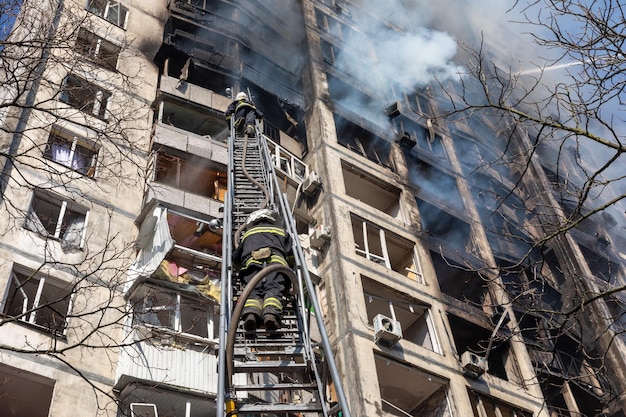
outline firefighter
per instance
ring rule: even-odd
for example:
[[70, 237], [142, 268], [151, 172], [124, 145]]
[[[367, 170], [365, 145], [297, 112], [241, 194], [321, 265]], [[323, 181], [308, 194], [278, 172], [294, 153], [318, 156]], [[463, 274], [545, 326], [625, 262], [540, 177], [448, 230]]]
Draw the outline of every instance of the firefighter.
[[239, 134], [245, 133], [250, 137], [255, 137], [255, 125], [256, 119], [262, 119], [263, 115], [249, 99], [247, 94], [244, 92], [239, 92], [236, 96], [234, 101], [229, 105], [226, 111], [226, 120], [229, 121], [234, 117], [235, 130]]
[[[233, 262], [239, 266], [239, 276], [246, 285], [264, 267], [276, 264], [292, 267], [294, 262], [291, 236], [283, 229], [276, 225], [276, 215], [272, 210], [262, 209], [251, 213], [246, 221], [246, 228], [241, 238], [240, 244], [233, 254]], [[242, 313], [245, 331], [252, 331], [259, 327], [262, 320], [266, 329], [270, 331], [277, 330], [281, 325], [281, 315], [283, 308], [283, 301], [290, 286], [290, 280], [285, 274], [275, 271], [265, 276], [255, 287], [246, 301]]]

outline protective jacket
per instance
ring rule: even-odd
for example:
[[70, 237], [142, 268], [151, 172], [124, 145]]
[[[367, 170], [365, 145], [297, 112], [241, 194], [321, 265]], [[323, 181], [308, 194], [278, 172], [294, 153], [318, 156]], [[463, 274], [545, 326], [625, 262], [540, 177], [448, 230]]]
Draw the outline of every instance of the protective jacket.
[[[285, 266], [293, 265], [292, 241], [290, 235], [283, 229], [269, 222], [260, 222], [245, 231], [241, 238], [240, 244], [233, 254], [233, 262], [243, 270], [253, 267], [262, 267], [266, 264], [279, 263]], [[269, 247], [269, 251], [263, 252], [258, 250]]]
[[246, 100], [234, 100], [228, 107], [226, 111], [226, 120], [229, 121], [233, 116], [236, 126], [241, 125], [239, 130], [243, 130], [244, 126], [243, 127], [244, 122], [246, 126], [250, 125], [254, 126], [256, 119], [262, 119], [263, 115], [261, 111], [257, 109], [253, 103]]

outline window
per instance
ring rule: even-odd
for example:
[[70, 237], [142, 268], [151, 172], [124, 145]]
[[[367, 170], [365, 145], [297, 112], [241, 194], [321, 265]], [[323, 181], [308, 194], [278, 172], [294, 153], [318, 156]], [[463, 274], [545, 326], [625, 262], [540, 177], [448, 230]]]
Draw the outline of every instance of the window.
[[197, 336], [203, 338], [214, 339], [213, 319], [216, 314], [216, 305], [208, 302], [202, 303], [198, 300], [182, 296], [180, 293], [163, 291], [150, 287], [145, 287], [138, 291], [145, 295], [136, 302], [134, 320], [135, 324], [139, 324], [169, 330], [173, 332]]
[[82, 247], [84, 238], [85, 226], [87, 219], [87, 210], [73, 203], [42, 192], [36, 191], [24, 226], [27, 229], [47, 237], [61, 240], [64, 246], [78, 248]]
[[[9, 414], [13, 417], [48, 417], [51, 402], [54, 389], [55, 381], [51, 379], [29, 372], [24, 369], [13, 368], [4, 364], [0, 366], [0, 381], [2, 381], [2, 395], [0, 395], [0, 410], [5, 410], [4, 414]], [[36, 401], [32, 400], [36, 397]]]
[[441, 353], [432, 322], [429, 315], [429, 307], [417, 300], [407, 295], [403, 294], [372, 279], [362, 276], [363, 292], [369, 325], [373, 325], [375, 317], [381, 314], [397, 321], [400, 325], [403, 339], [437, 353]]
[[88, 11], [103, 18], [112, 23], [120, 27], [125, 28], [128, 15], [128, 8], [122, 5], [118, 2], [103, 0], [90, 0], [87, 7]]
[[469, 391], [470, 397], [472, 405], [474, 417], [531, 417], [532, 413], [521, 410], [490, 397], [485, 396], [473, 391]]
[[110, 93], [91, 83], [85, 80], [72, 75], [68, 75], [65, 80], [62, 89], [60, 99], [63, 102], [82, 111], [93, 115], [102, 119], [105, 119], [106, 112], [108, 101], [111, 97]]
[[423, 279], [419, 262], [414, 247], [413, 243], [374, 225], [359, 217], [352, 215], [352, 223], [353, 235], [355, 243], [355, 253], [375, 263], [397, 272], [412, 280], [422, 283]]
[[89, 177], [93, 177], [95, 173], [98, 151], [89, 146], [77, 137], [71, 138], [62, 136], [60, 132], [54, 130], [50, 133], [43, 157], [63, 165]]
[[185, 191], [221, 201], [224, 201], [227, 185], [225, 169], [215, 166], [210, 166], [209, 162], [202, 158], [192, 157], [188, 160], [169, 154], [165, 150], [156, 154], [155, 179], [156, 182], [181, 189]]
[[407, 363], [398, 361], [386, 356], [375, 353], [374, 357], [382, 407], [382, 415], [403, 417], [410, 416], [431, 416], [452, 417], [453, 415], [448, 395], [448, 381], [445, 380]]
[[8, 317], [12, 317], [24, 322], [50, 330], [53, 334], [61, 335], [65, 332], [67, 316], [71, 306], [72, 293], [71, 286], [48, 277], [41, 276], [31, 273], [22, 273], [15, 270], [11, 272], [8, 291], [5, 296], [3, 314]]
[[120, 47], [104, 39], [99, 37], [83, 28], [80, 28], [76, 42], [76, 48], [77, 52], [94, 62], [105, 67], [112, 69], [116, 69], [118, 59], [121, 49]]

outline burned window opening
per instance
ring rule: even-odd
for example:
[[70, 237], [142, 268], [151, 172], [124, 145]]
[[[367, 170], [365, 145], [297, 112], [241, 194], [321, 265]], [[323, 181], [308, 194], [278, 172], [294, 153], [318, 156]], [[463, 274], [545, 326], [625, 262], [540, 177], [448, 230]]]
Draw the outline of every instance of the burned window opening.
[[337, 131], [337, 136], [339, 144], [377, 164], [394, 171], [394, 168], [390, 159], [391, 148], [391, 144], [385, 140], [373, 134], [359, 126], [335, 114], [335, 124]]
[[347, 195], [360, 201], [392, 217], [400, 220], [404, 220], [400, 202], [400, 190], [388, 184], [381, 182], [377, 179], [366, 174], [342, 160], [342, 167], [344, 183]]
[[544, 260], [538, 259], [520, 267], [512, 263], [502, 259], [496, 258], [496, 262], [500, 270], [500, 275], [505, 289], [511, 298], [516, 300], [516, 304], [523, 306], [530, 311], [538, 310], [546, 314], [558, 314], [561, 310], [563, 304], [562, 299], [562, 295], [554, 285], [551, 269]]
[[581, 244], [578, 244], [580, 249], [586, 262], [594, 276], [610, 284], [618, 284], [623, 276], [623, 272], [619, 264], [614, 262], [606, 257], [591, 249]]
[[432, 127], [424, 126], [416, 122], [401, 114], [391, 120], [397, 130], [403, 137], [407, 136], [415, 141], [418, 149], [414, 149], [410, 147], [403, 149], [405, 153], [405, 158], [407, 161], [417, 160], [419, 152], [425, 152], [431, 155], [439, 161], [443, 159], [447, 159], [447, 155], [444, 148], [442, 139], [440, 135], [435, 133]]
[[460, 253], [473, 252], [473, 243], [471, 239], [471, 228], [470, 224], [432, 204], [418, 198], [415, 199], [419, 210], [422, 230], [426, 238], [435, 246], [445, 246], [449, 252], [459, 251]]
[[519, 370], [508, 340], [506, 329], [500, 328], [500, 333], [495, 335], [490, 346], [490, 341], [493, 330], [484, 328], [453, 314], [448, 314], [448, 317], [457, 353], [460, 357], [464, 352], [469, 351], [483, 358], [487, 355], [488, 368], [487, 373], [501, 379], [522, 384], [521, 381]]
[[445, 257], [441, 254], [431, 250], [430, 252], [438, 283], [441, 291], [445, 294], [463, 302], [468, 302], [481, 310], [488, 292], [487, 281], [478, 272], [467, 267], [462, 266], [453, 260]]
[[160, 183], [181, 189], [199, 195], [221, 201], [224, 201], [227, 184], [226, 168], [217, 166], [209, 161], [199, 157], [187, 159], [177, 156], [177, 153], [167, 148], [163, 148], [156, 153], [155, 174], [154, 180]]
[[264, 119], [264, 134], [277, 144], [280, 144], [280, 136], [278, 131], [284, 132], [287, 135], [295, 139], [306, 149], [306, 133], [304, 121], [304, 113], [298, 105], [284, 98], [282, 98], [268, 92], [257, 85], [246, 80], [242, 82], [242, 91], [250, 90], [252, 97], [251, 97], [257, 108], [262, 111]]
[[382, 403], [382, 409], [385, 414], [399, 417], [435, 415], [443, 417], [452, 417], [452, 412], [448, 398], [448, 381], [413, 366], [379, 354], [374, 354], [375, 362]]
[[356, 254], [384, 267], [395, 271], [410, 279], [422, 282], [423, 278], [418, 258], [413, 243], [383, 229], [355, 215], [351, 216], [355, 250]]
[[450, 175], [430, 164], [405, 152], [406, 161], [409, 175], [409, 179], [417, 190], [417, 195], [421, 197], [426, 197], [459, 212], [464, 212], [464, 207], [455, 177]]
[[429, 314], [429, 306], [428, 306], [413, 298], [364, 276], [362, 276], [363, 289], [368, 321], [368, 324], [373, 325], [374, 318], [380, 314], [398, 321], [400, 325], [403, 339], [437, 353], [441, 353], [434, 331]]
[[224, 140], [227, 134], [228, 126], [224, 119], [223, 115], [214, 110], [184, 102], [168, 97], [164, 97], [161, 103], [160, 118], [160, 122], [204, 137], [213, 138], [216, 140]]

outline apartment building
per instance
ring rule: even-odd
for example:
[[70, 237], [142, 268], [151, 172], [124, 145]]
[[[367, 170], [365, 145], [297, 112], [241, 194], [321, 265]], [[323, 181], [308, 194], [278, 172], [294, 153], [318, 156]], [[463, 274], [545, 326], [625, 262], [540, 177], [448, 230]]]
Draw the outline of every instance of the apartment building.
[[[548, 150], [528, 164], [501, 158], [507, 148], [525, 149], [529, 139], [521, 132], [508, 142], [499, 128], [480, 115], [453, 123], [435, 119], [442, 103], [424, 80], [407, 79], [381, 70], [383, 40], [415, 31], [408, 16], [378, 15], [369, 2], [328, 0], [212, 1], [207, 0], [125, 1], [88, 0], [50, 3], [51, 32], [65, 40], [44, 57], [41, 82], [29, 81], [26, 89], [33, 92], [3, 115], [2, 143], [13, 163], [3, 154], [3, 196], [0, 286], [3, 290], [0, 361], [0, 408], [18, 416], [108, 415], [125, 416], [223, 416], [216, 408], [219, 391], [218, 355], [223, 236], [214, 221], [221, 219], [228, 190], [228, 126], [223, 115], [235, 91], [247, 91], [264, 114], [262, 129], [273, 156], [274, 169], [290, 204], [317, 295], [352, 416], [619, 417], [626, 413], [626, 365], [623, 326], [623, 296], [618, 292], [589, 305], [573, 324], [559, 315], [578, 303], [582, 294], [624, 285], [624, 239], [615, 233], [625, 219], [607, 212], [603, 222], [588, 222], [532, 251], [529, 245], [553, 216], [577, 209], [551, 186], [577, 181], [575, 165], [554, 168]], [[532, 254], [524, 265], [515, 265], [529, 250]]]

